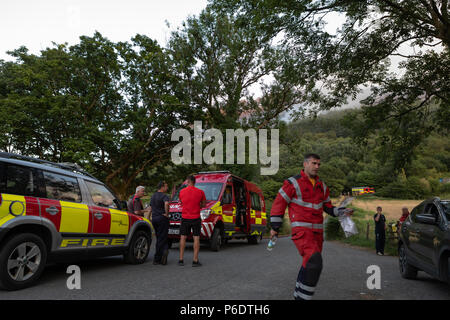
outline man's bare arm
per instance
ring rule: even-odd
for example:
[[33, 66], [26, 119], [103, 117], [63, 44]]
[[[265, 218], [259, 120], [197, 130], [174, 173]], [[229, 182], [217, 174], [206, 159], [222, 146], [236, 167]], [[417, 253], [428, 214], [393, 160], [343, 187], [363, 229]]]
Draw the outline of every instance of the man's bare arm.
[[165, 208], [165, 214], [163, 214], [167, 217], [169, 217], [169, 203], [167, 200], [164, 204]]

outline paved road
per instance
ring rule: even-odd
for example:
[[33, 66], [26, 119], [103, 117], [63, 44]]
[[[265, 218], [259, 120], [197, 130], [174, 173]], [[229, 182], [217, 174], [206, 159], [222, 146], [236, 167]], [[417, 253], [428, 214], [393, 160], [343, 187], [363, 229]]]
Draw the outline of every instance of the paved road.
[[[193, 268], [190, 263], [193, 253], [190, 243], [185, 256], [186, 265], [182, 267], [178, 266], [178, 244], [170, 252], [167, 266], [153, 265], [151, 253], [147, 263], [135, 266], [123, 264], [120, 257], [103, 258], [79, 263], [81, 270], [81, 290], [67, 290], [66, 281], [69, 276], [66, 272], [67, 265], [54, 265], [47, 268], [37, 286], [14, 292], [0, 291], [0, 300], [15, 299], [176, 299], [201, 300], [205, 299], [260, 300], [291, 300], [301, 258], [290, 238], [281, 238], [272, 252], [266, 250], [267, 240], [263, 240], [259, 245], [250, 245], [245, 241], [231, 241], [219, 252], [212, 252], [203, 246], [199, 255], [203, 266], [199, 268]], [[337, 242], [324, 242], [324, 267], [314, 299], [383, 299], [387, 300], [400, 299], [450, 299], [450, 286], [432, 279], [420, 271], [418, 280], [404, 280], [399, 275], [397, 258], [387, 256], [381, 257], [368, 250], [352, 248]], [[366, 273], [369, 265], [378, 265], [381, 270], [381, 289], [369, 290], [366, 285], [367, 279], [370, 275]]]

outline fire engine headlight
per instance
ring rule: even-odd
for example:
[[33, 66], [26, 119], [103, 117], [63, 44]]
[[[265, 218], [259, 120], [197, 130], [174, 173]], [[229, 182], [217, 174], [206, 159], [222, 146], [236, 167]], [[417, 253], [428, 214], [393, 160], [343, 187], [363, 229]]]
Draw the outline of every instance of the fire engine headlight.
[[201, 210], [200, 213], [201, 219], [204, 220], [208, 218], [211, 213], [212, 210], [210, 209], [203, 209], [205, 210]]

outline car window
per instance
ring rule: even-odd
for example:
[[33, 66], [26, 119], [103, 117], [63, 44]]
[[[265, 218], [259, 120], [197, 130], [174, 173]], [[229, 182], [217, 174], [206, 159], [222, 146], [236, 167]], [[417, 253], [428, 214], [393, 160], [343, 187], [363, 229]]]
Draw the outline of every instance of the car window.
[[181, 190], [187, 187], [187, 186], [188, 185], [184, 184], [182, 185], [178, 188], [176, 192], [173, 196], [171, 200], [172, 201], [179, 201], [179, 194]]
[[8, 164], [6, 166], [6, 178], [3, 184], [3, 188], [5, 193], [27, 196], [37, 196], [39, 191], [37, 179], [35, 172], [32, 168]]
[[5, 170], [6, 164], [0, 161], [0, 193], [5, 193], [6, 191], [6, 183]]
[[253, 192], [250, 192], [251, 198], [251, 205], [252, 209], [257, 210], [261, 210], [261, 207], [260, 198], [258, 194]]
[[[207, 201], [214, 201], [218, 200], [218, 198], [222, 189], [223, 185], [222, 183], [197, 183], [196, 182], [195, 187], [204, 191], [205, 195]], [[182, 185], [177, 191], [171, 201], [179, 201], [179, 195], [180, 191], [186, 187], [188, 186], [186, 185]]]
[[259, 196], [261, 204], [261, 209], [262, 211], [265, 206], [265, 204], [263, 196], [260, 194], [259, 195]]
[[450, 221], [450, 201], [442, 201], [441, 204], [444, 211], [444, 213], [448, 221]]
[[439, 222], [440, 220], [439, 212], [437, 208], [434, 204], [428, 204], [425, 209], [425, 214], [428, 215], [433, 216], [436, 220], [436, 222]]
[[196, 182], [195, 187], [200, 189], [204, 191], [206, 199], [207, 200], [218, 200], [218, 198], [222, 189], [223, 185], [222, 183], [197, 183]]
[[224, 192], [222, 199], [222, 204], [231, 204], [232, 202], [232, 196], [233, 198], [232, 191], [232, 186], [227, 186]]
[[425, 206], [425, 201], [423, 202], [414, 208], [411, 212], [410, 217], [413, 222], [417, 221], [416, 220], [415, 218], [417, 214], [419, 214], [423, 213], [423, 210]]
[[81, 194], [79, 185], [77, 179], [72, 177], [67, 176], [51, 172], [43, 171], [45, 186], [46, 193], [46, 197], [51, 199], [67, 201], [76, 202], [81, 202]]
[[89, 191], [94, 204], [98, 206], [111, 208], [118, 209], [117, 205], [114, 201], [115, 198], [113, 194], [103, 185], [86, 181], [85, 181]]

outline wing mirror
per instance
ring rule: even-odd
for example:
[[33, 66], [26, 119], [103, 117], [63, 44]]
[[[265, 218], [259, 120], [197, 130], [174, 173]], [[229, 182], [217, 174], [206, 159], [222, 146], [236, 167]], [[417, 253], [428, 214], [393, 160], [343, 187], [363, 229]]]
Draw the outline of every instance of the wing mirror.
[[115, 204], [116, 204], [119, 209], [120, 210], [127, 211], [128, 207], [127, 201], [122, 200], [122, 201], [118, 199], [115, 199], [113, 200]]

